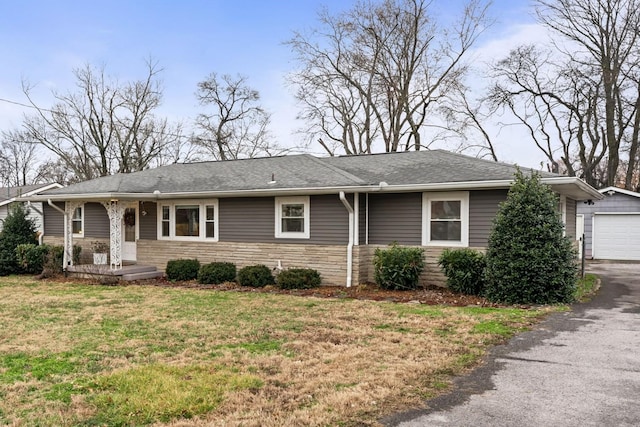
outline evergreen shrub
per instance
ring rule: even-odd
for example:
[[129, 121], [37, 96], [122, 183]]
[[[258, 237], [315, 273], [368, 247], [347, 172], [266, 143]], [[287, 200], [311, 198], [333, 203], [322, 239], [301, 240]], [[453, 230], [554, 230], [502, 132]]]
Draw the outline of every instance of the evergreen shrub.
[[275, 284], [275, 279], [270, 269], [264, 265], [254, 265], [241, 268], [238, 272], [237, 277], [238, 282], [241, 286], [262, 287]]
[[408, 247], [403, 247], [394, 243], [387, 249], [376, 249], [374, 253], [374, 278], [376, 283], [381, 287], [385, 289], [396, 290], [412, 290], [417, 288], [419, 283], [419, 278], [424, 268], [424, 251], [422, 248]]
[[197, 279], [200, 266], [200, 262], [196, 259], [178, 259], [174, 260], [168, 260], [165, 272], [167, 279], [171, 281], [185, 281]]
[[534, 173], [528, 178], [518, 169], [506, 201], [502, 203], [494, 221], [494, 226], [489, 238], [486, 260], [487, 266], [485, 272], [485, 295], [490, 301], [514, 304], [535, 304], [566, 303], [572, 301], [577, 280], [577, 269], [576, 254], [571, 240], [563, 235], [564, 228], [559, 210], [559, 198], [549, 187], [541, 182], [540, 174]]
[[466, 247], [461, 249], [445, 249], [439, 258], [438, 262], [447, 278], [447, 284], [448, 288], [455, 292], [470, 295], [479, 295], [483, 292], [484, 286], [484, 273], [486, 262], [484, 254], [478, 251]]
[[235, 264], [227, 262], [212, 262], [214, 263], [205, 264], [200, 267], [197, 278], [199, 283], [204, 284], [217, 284], [234, 281], [236, 277], [236, 268]]
[[16, 249], [16, 254], [19, 267], [22, 272], [28, 274], [39, 274], [43, 271], [44, 262], [49, 251], [50, 247], [46, 245], [38, 245], [30, 243], [31, 244], [19, 244]]
[[283, 289], [307, 289], [317, 287], [321, 284], [321, 277], [318, 271], [310, 268], [292, 268], [281, 271], [277, 276], [276, 281], [277, 286]]
[[36, 229], [34, 222], [28, 216], [28, 209], [21, 203], [17, 203], [9, 206], [9, 212], [3, 223], [2, 231], [0, 231], [0, 276], [5, 276], [22, 272], [18, 260], [16, 250], [19, 245], [24, 244], [37, 244]]

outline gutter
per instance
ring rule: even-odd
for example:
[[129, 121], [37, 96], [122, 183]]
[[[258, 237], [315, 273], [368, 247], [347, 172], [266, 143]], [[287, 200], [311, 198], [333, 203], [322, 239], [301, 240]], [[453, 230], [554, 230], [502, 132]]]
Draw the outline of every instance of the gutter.
[[353, 257], [354, 235], [354, 211], [352, 207], [346, 199], [344, 191], [340, 191], [339, 196], [340, 200], [348, 211], [349, 220], [349, 238], [347, 248], [347, 279], [346, 286], [347, 288], [351, 287], [352, 283]]
[[[406, 184], [398, 185], [388, 184], [384, 182], [373, 184], [327, 187], [315, 187], [269, 188], [240, 190], [181, 192], [162, 192], [158, 191], [141, 193], [114, 192], [71, 194], [51, 194], [47, 195], [15, 198], [20, 201], [30, 200], [34, 201], [49, 200], [64, 201], [77, 199], [85, 201], [100, 200], [150, 200], [201, 198], [264, 196], [306, 195], [334, 194], [338, 191], [350, 193], [400, 192], [439, 191], [508, 188], [514, 183], [512, 179], [499, 180], [447, 182], [421, 184]], [[540, 180], [544, 183], [550, 185], [575, 185], [591, 199], [599, 200], [605, 197], [578, 177], [547, 177]]]

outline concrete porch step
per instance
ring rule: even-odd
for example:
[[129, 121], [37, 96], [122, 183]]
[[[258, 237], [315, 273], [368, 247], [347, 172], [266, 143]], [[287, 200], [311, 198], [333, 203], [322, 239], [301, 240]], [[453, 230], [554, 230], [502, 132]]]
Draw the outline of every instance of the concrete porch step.
[[155, 271], [145, 271], [133, 273], [128, 273], [121, 276], [121, 280], [126, 281], [130, 281], [148, 279], [162, 277], [163, 273], [154, 268]]

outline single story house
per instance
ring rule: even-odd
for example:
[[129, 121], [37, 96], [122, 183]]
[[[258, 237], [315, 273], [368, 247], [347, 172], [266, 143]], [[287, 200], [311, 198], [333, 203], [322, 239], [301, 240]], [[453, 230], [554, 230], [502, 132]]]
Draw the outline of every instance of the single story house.
[[[103, 177], [47, 192], [36, 199], [44, 202], [44, 242], [64, 244], [67, 266], [71, 263], [71, 244], [79, 244], [86, 249], [98, 238], [110, 243], [110, 268], [119, 269], [125, 263], [135, 262], [164, 269], [168, 260], [182, 258], [198, 258], [201, 262], [224, 261], [234, 262], [238, 267], [262, 263], [272, 268], [309, 267], [320, 271], [324, 284], [350, 285], [373, 280], [372, 258], [375, 249], [394, 243], [425, 247], [427, 266], [422, 279], [425, 284], [443, 285], [443, 277], [437, 265], [438, 255], [447, 247], [485, 248], [499, 203], [505, 200], [516, 170], [514, 165], [484, 160], [440, 150], [336, 157], [317, 157], [307, 154], [277, 157], [171, 165], [134, 173]], [[576, 236], [576, 206], [578, 202], [600, 198], [601, 194], [578, 178], [541, 172], [542, 180], [560, 195], [560, 209], [568, 235]]]
[[578, 216], [577, 220], [579, 227], [582, 223], [585, 242], [585, 256], [592, 259], [613, 260], [640, 260], [640, 193], [614, 187], [608, 187], [598, 191], [605, 197], [593, 203], [579, 203], [577, 211]]
[[[16, 202], [18, 197], [27, 197], [39, 194], [45, 191], [62, 187], [62, 185], [55, 183], [49, 184], [38, 184], [25, 186], [9, 187], [0, 188], [0, 231], [3, 227], [3, 223], [9, 212], [9, 208], [12, 203]], [[42, 202], [34, 202], [29, 205], [29, 213], [28, 217], [33, 220], [36, 226], [36, 230], [41, 234], [43, 233], [43, 219]]]

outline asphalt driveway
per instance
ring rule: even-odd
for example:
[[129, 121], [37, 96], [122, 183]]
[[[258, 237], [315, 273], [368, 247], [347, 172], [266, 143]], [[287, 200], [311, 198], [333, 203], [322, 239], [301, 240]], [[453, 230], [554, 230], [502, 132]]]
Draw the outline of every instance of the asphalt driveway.
[[640, 426], [640, 264], [592, 264], [588, 269], [602, 277], [602, 287], [591, 303], [574, 306], [573, 312], [554, 314], [533, 331], [518, 336], [505, 345], [495, 348], [482, 366], [469, 375], [459, 378], [452, 392], [428, 402], [429, 409], [404, 413], [382, 421], [387, 425], [407, 427], [432, 426]]

